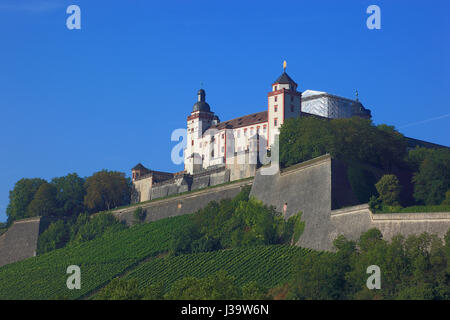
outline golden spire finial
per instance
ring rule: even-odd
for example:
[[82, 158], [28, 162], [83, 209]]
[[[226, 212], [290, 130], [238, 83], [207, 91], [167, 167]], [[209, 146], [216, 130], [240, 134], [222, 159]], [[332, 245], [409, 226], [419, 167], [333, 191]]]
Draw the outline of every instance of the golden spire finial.
[[287, 64], [286, 60], [284, 60], [283, 65], [284, 72], [286, 70]]

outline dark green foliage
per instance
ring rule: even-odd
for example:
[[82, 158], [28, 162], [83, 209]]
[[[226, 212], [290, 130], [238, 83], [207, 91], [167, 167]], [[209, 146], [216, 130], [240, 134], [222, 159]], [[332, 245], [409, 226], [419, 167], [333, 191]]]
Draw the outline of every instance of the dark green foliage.
[[47, 229], [38, 237], [38, 248], [37, 253], [42, 254], [63, 247], [69, 243], [79, 243], [97, 238], [107, 233], [117, 232], [126, 228], [124, 224], [120, 222], [110, 213], [100, 213], [91, 217], [89, 214], [85, 213], [78, 216], [77, 219], [61, 219], [51, 223]]
[[84, 200], [85, 193], [84, 183], [86, 182], [75, 173], [66, 176], [52, 179], [51, 184], [55, 186], [56, 190], [56, 199], [61, 212], [65, 216], [75, 216], [83, 212], [84, 212]]
[[280, 161], [282, 165], [286, 167], [297, 163], [305, 161], [330, 152], [333, 144], [333, 136], [329, 121], [306, 116], [305, 118], [291, 119], [287, 119], [282, 125], [280, 131]]
[[[134, 267], [140, 262], [146, 259], [155, 258], [160, 254], [168, 251], [170, 240], [177, 235], [181, 227], [189, 222], [189, 216], [179, 216], [139, 225], [114, 233], [106, 233], [102, 236], [90, 241], [79, 244], [70, 244], [58, 250], [54, 250], [45, 254], [0, 267], [0, 299], [15, 300], [40, 300], [55, 299], [59, 297], [64, 297], [68, 299], [76, 299], [93, 292], [104, 284]], [[80, 266], [82, 274], [81, 290], [68, 290], [65, 284], [67, 279], [66, 268], [70, 265], [76, 265]]]
[[33, 199], [35, 194], [41, 185], [46, 182], [45, 180], [36, 178], [34, 179], [25, 179], [25, 178], [18, 181], [15, 185], [13, 190], [9, 192], [9, 197], [10, 201], [6, 211], [8, 218], [8, 225], [15, 220], [26, 218], [29, 216], [27, 210], [28, 206]]
[[399, 206], [399, 199], [401, 188], [398, 178], [394, 175], [390, 174], [388, 175], [384, 175], [375, 185], [379, 195], [379, 197], [383, 204], [389, 206]]
[[192, 252], [192, 245], [195, 240], [199, 239], [201, 235], [199, 234], [198, 230], [194, 224], [190, 223], [185, 225], [175, 238], [172, 239], [170, 247], [170, 253], [174, 255], [180, 255], [178, 254], [188, 253]]
[[35, 194], [33, 199], [28, 206], [27, 211], [27, 217], [40, 216], [46, 217], [51, 216], [57, 216], [59, 212], [58, 205], [56, 199], [56, 190], [55, 186], [45, 182], [39, 188]]
[[267, 295], [267, 290], [256, 282], [255, 281], [251, 281], [243, 286], [242, 289], [242, 299], [245, 300], [265, 300], [269, 298]]
[[203, 252], [209, 250], [216, 250], [222, 248], [229, 248], [267, 244], [273, 244], [290, 243], [295, 229], [297, 239], [302, 231], [302, 224], [295, 217], [286, 222], [280, 213], [276, 212], [273, 207], [268, 207], [264, 205], [259, 201], [253, 198], [249, 199], [249, 188], [245, 187], [233, 200], [222, 200], [220, 203], [214, 202], [209, 203], [207, 207], [198, 211], [193, 217], [193, 220], [197, 233], [190, 229], [180, 235], [184, 240], [176, 239], [178, 251], [182, 253], [187, 253], [189, 249], [187, 241], [190, 241], [191, 252]]
[[137, 281], [133, 279], [125, 281], [119, 278], [115, 278], [104, 288], [96, 295], [95, 300], [138, 300], [143, 299], [144, 295], [143, 291], [139, 289], [139, 285]]
[[347, 171], [347, 176], [353, 192], [357, 198], [360, 203], [366, 203], [369, 201], [370, 197], [376, 194], [376, 190], [375, 186], [376, 179], [374, 174], [370, 171], [364, 168], [360, 164], [353, 163], [348, 166]]
[[296, 246], [284, 245], [272, 245], [266, 246], [252, 246], [221, 250], [216, 251], [191, 254], [186, 254], [174, 256], [170, 255], [157, 259], [152, 259], [139, 266], [126, 276], [126, 278], [137, 278], [143, 288], [158, 282], [163, 282], [168, 290], [175, 281], [188, 277], [202, 278], [208, 275], [214, 274], [220, 270], [225, 270], [231, 275], [235, 277], [238, 285], [243, 286], [250, 282], [255, 282], [262, 288], [266, 289], [281, 285], [289, 281], [297, 265], [297, 258], [303, 256], [311, 254], [320, 254], [308, 249], [304, 249]]
[[161, 282], [141, 288], [137, 279], [125, 279], [115, 278], [95, 296], [94, 300], [161, 300], [165, 299], [170, 300], [233, 300], [237, 299], [256, 300], [261, 300], [267, 298], [265, 289], [253, 281], [248, 283], [241, 287], [236, 284], [235, 277], [228, 275], [225, 270], [220, 270], [203, 278], [191, 277], [186, 277], [174, 282], [166, 293], [164, 284]]
[[[406, 239], [402, 236], [394, 236], [390, 243], [383, 239], [380, 230], [372, 229], [361, 235], [357, 243], [347, 240], [342, 236], [336, 239], [334, 244], [338, 252], [319, 256], [309, 255], [300, 259], [295, 279], [290, 285], [289, 297], [305, 299], [437, 299], [448, 300], [450, 296], [450, 229], [445, 238], [445, 244], [437, 236], [424, 233], [419, 236], [410, 236]], [[380, 266], [381, 276], [381, 289], [370, 290], [365, 286], [368, 278], [367, 267], [372, 265]]]
[[240, 299], [242, 295], [241, 290], [236, 284], [233, 276], [228, 275], [225, 271], [221, 270], [215, 274], [202, 278], [188, 277], [175, 282], [171, 287], [164, 297], [169, 300], [229, 300]]
[[134, 218], [137, 223], [141, 223], [145, 221], [146, 215], [147, 214], [146, 210], [141, 207], [139, 207], [135, 209], [133, 214], [134, 216]]
[[381, 212], [383, 209], [382, 201], [377, 197], [375, 196], [371, 196], [368, 203], [370, 210], [375, 213], [376, 212]]
[[289, 119], [285, 121], [280, 130], [280, 161], [283, 166], [289, 166], [296, 163], [302, 162], [327, 153], [340, 159], [364, 162], [390, 171], [394, 166], [403, 165], [406, 152], [406, 143], [402, 135], [392, 127], [384, 125], [376, 126], [369, 120], [358, 118], [326, 120], [308, 117]]
[[125, 205], [130, 203], [131, 190], [129, 180], [125, 178], [125, 173], [103, 170], [94, 174], [90, 177], [86, 179], [85, 185], [86, 193], [84, 200], [85, 206], [92, 212], [102, 211]]
[[38, 241], [37, 250], [37, 254], [41, 254], [57, 249], [61, 248], [66, 245], [69, 241], [71, 237], [71, 232], [69, 223], [67, 223], [63, 220], [58, 220], [57, 222], [51, 223], [47, 229], [39, 236]]
[[445, 194], [450, 188], [450, 150], [446, 149], [435, 149], [428, 152], [425, 156], [413, 178], [414, 185], [414, 198], [420, 203], [428, 205], [434, 205], [441, 204], [445, 198]]
[[72, 228], [71, 242], [77, 243], [92, 240], [103, 235], [107, 233], [115, 233], [120, 231], [126, 229], [126, 225], [118, 221], [113, 214], [109, 213], [99, 213], [90, 218], [88, 214], [83, 214], [79, 216], [75, 224]]
[[442, 203], [442, 205], [449, 206], [450, 206], [450, 190], [447, 190], [446, 195], [445, 193], [445, 198]]
[[407, 158], [407, 162], [413, 172], [417, 172], [419, 169], [422, 162], [432, 153], [433, 153], [433, 149], [431, 149], [420, 147], [417, 146], [416, 148], [409, 151], [408, 154]]

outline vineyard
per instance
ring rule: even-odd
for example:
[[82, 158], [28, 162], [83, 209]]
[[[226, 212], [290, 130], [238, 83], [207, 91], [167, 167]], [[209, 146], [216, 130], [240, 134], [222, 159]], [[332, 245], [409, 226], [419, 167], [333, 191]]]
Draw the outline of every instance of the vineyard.
[[[181, 230], [182, 226], [190, 222], [188, 215], [165, 219], [150, 223], [140, 225], [112, 234], [107, 234], [100, 238], [76, 245], [72, 245], [49, 253], [12, 264], [0, 267], [0, 299], [77, 299], [103, 286], [116, 276], [121, 273], [132, 268], [145, 259], [167, 251], [173, 236]], [[81, 270], [81, 290], [69, 290], [66, 286], [67, 275], [66, 270], [69, 265], [78, 265]]]
[[190, 276], [201, 278], [213, 274], [217, 271], [223, 269], [235, 277], [237, 284], [242, 285], [251, 281], [255, 281], [259, 284], [267, 288], [271, 288], [280, 285], [289, 281], [295, 266], [298, 257], [308, 254], [317, 254], [310, 250], [292, 246], [281, 245], [249, 247], [203, 253], [188, 254], [177, 256], [173, 256], [152, 260], [141, 265], [126, 276], [125, 279], [129, 279], [133, 278], [137, 279], [142, 287], [160, 282], [163, 282], [167, 290], [174, 281]]

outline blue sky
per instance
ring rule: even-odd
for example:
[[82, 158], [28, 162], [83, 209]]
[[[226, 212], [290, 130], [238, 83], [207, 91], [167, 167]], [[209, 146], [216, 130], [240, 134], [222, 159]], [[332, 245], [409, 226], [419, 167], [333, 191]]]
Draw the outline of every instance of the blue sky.
[[[267, 95], [271, 83], [282, 73], [282, 61], [287, 59], [289, 75], [299, 84], [299, 90], [314, 89], [352, 98], [358, 88], [361, 102], [372, 111], [374, 122], [395, 125], [404, 135], [450, 146], [450, 23], [448, 16], [450, 5], [448, 1], [320, 1], [253, 1], [209, 0], [157, 1], [131, 0], [113, 1], [1, 0], [0, 9], [0, 221], [6, 220], [5, 210], [8, 203], [8, 192], [21, 177], [39, 177], [47, 179], [76, 172], [83, 177], [102, 169], [117, 170], [130, 174], [130, 168], [139, 162], [154, 170], [178, 171], [183, 169], [170, 161], [170, 152], [176, 143], [170, 141], [171, 131], [184, 127], [202, 81], [211, 108], [224, 120], [266, 109]], [[72, 4], [80, 5], [82, 30], [66, 29], [66, 8]], [[376, 3], [381, 9], [381, 30], [369, 30], [366, 26], [366, 7]]]

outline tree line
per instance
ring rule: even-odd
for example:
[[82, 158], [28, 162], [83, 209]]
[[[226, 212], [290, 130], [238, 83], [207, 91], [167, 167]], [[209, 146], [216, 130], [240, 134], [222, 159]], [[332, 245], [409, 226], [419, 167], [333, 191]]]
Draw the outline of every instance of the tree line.
[[[283, 168], [328, 153], [337, 159], [342, 160], [348, 164], [347, 175], [349, 181], [356, 196], [361, 203], [371, 201], [371, 208], [377, 210], [397, 210], [404, 206], [411, 206], [418, 205], [427, 206], [450, 205], [450, 148], [436, 148], [432, 149], [419, 147], [408, 151], [406, 138], [393, 127], [383, 124], [375, 126], [371, 120], [357, 118], [325, 120], [314, 117], [288, 119], [280, 128], [280, 163]], [[378, 172], [383, 172], [385, 177], [379, 176]], [[367, 169], [367, 164], [371, 166], [373, 170]]]
[[8, 219], [6, 224], [10, 224], [15, 220], [38, 216], [60, 218], [72, 218], [77, 216], [82, 213], [90, 213], [108, 210], [120, 206], [126, 205], [130, 203], [131, 186], [131, 181], [125, 177], [124, 173], [114, 171], [102, 170], [86, 178], [81, 178], [75, 172], [62, 177], [54, 178], [49, 182], [43, 179], [37, 178], [24, 178], [18, 181], [10, 192], [9, 197], [10, 200], [6, 212]]

